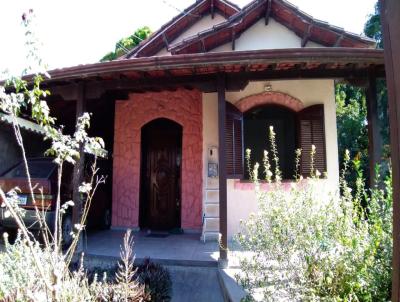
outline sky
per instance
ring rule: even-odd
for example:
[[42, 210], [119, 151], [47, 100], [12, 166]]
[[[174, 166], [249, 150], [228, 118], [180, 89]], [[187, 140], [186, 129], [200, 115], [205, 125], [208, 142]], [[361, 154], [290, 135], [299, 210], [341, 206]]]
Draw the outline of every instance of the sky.
[[[107, 53], [113, 50], [116, 41], [123, 37], [128, 36], [138, 28], [147, 25], [154, 31], [192, 3], [193, 0], [83, 0], [14, 0], [12, 1], [1, 1], [0, 6], [0, 71], [8, 70], [12, 74], [18, 74], [23, 70], [25, 63], [24, 32], [21, 23], [21, 17], [24, 12], [33, 9], [36, 16], [34, 31], [41, 44], [40, 56], [48, 66], [51, 69], [97, 62]], [[308, 14], [354, 33], [361, 34], [368, 15], [373, 12], [376, 0], [289, 0], [295, 5]], [[247, 4], [250, 0], [231, 0], [242, 7]]]

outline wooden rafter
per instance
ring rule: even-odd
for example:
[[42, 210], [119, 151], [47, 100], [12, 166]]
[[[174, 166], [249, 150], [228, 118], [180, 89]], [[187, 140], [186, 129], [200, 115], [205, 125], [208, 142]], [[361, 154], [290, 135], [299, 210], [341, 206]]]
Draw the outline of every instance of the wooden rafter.
[[163, 32], [162, 37], [166, 48], [168, 49], [169, 45], [169, 42], [165, 32]]
[[236, 29], [232, 28], [231, 38], [232, 42], [231, 40], [232, 48], [233, 52], [235, 49], [235, 45], [236, 35], [235, 30]]
[[206, 51], [206, 49], [204, 39], [201, 39], [201, 49], [204, 54]]
[[344, 39], [344, 35], [343, 34], [339, 36], [334, 45], [334, 47], [340, 47], [341, 45], [342, 40]]
[[314, 25], [312, 24], [314, 23], [310, 23], [307, 28], [307, 29], [304, 33], [303, 37], [301, 41], [301, 47], [305, 47], [309, 40], [311, 36], [311, 31]]
[[272, 0], [267, 0], [267, 6], [265, 12], [265, 25], [268, 25], [269, 23], [269, 19], [271, 15], [272, 7]]

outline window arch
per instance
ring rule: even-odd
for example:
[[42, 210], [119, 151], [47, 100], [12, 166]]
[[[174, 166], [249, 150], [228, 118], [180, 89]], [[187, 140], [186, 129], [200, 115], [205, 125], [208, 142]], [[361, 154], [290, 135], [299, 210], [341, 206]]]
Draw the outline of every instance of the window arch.
[[234, 105], [242, 112], [247, 112], [253, 108], [258, 107], [264, 105], [279, 105], [287, 108], [295, 112], [298, 112], [304, 109], [304, 104], [298, 99], [288, 94], [282, 92], [274, 91], [268, 91], [270, 92], [265, 92], [248, 96], [241, 99]]
[[[313, 105], [305, 108], [301, 101], [289, 95], [279, 92], [265, 92], [263, 93], [249, 96], [242, 99], [234, 105], [227, 103], [226, 131], [227, 167], [227, 174], [229, 178], [248, 178], [249, 174], [244, 164], [244, 150], [248, 148], [252, 149], [252, 162], [262, 163], [263, 151], [270, 148], [268, 138], [269, 126], [273, 126], [275, 131], [281, 171], [284, 179], [292, 179], [295, 173], [295, 151], [298, 147], [303, 151], [300, 160], [300, 173], [304, 176], [310, 176], [312, 168], [322, 173], [327, 171], [324, 120], [324, 104]], [[313, 144], [316, 148], [313, 164], [311, 162], [311, 150]]]

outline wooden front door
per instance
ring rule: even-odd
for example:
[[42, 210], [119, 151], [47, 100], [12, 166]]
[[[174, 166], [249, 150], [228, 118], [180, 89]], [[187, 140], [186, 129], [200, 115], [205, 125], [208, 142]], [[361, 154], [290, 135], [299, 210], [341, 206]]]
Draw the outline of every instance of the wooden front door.
[[149, 228], [155, 230], [169, 230], [175, 228], [180, 227], [180, 211], [181, 197], [180, 182], [182, 127], [178, 124], [167, 119], [158, 119], [149, 123], [142, 128], [142, 152], [141, 193], [140, 226], [143, 228]]

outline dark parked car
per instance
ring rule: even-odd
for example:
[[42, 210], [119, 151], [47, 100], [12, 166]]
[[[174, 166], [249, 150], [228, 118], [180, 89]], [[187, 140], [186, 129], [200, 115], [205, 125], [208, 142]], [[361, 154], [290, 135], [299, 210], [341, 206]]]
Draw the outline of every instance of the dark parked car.
[[[37, 207], [45, 212], [45, 219], [51, 230], [54, 226], [55, 214], [55, 204], [57, 192], [57, 165], [53, 162], [51, 158], [30, 158], [28, 164], [31, 178]], [[26, 225], [33, 231], [40, 229], [36, 216], [33, 200], [32, 200], [26, 175], [24, 163], [20, 162], [3, 174], [0, 178], [0, 187], [6, 192], [15, 187], [19, 187], [18, 198], [19, 205], [25, 213], [23, 218]], [[94, 196], [88, 218], [88, 227], [94, 227], [109, 228], [111, 223], [111, 197], [107, 189], [110, 186], [100, 185]], [[61, 202], [62, 204], [72, 199], [72, 168], [69, 164], [65, 166], [61, 184]], [[72, 240], [71, 232], [73, 228], [72, 215], [72, 209], [70, 208], [63, 217], [62, 231], [65, 245], [68, 245]], [[0, 223], [4, 229], [12, 232], [16, 230], [17, 226], [13, 218], [5, 214], [5, 208], [1, 207]]]

